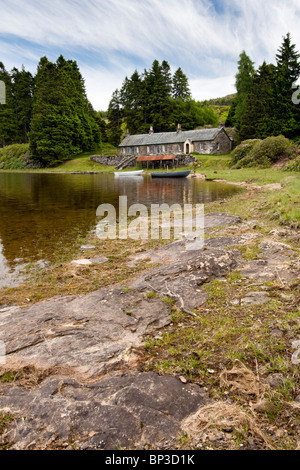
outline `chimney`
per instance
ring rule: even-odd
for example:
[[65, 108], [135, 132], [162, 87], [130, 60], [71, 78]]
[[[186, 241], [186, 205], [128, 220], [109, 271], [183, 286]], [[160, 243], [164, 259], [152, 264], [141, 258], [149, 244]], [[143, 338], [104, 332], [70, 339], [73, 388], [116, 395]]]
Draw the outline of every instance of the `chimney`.
[[127, 128], [126, 135], [126, 136], [130, 136], [129, 128], [128, 130]]
[[181, 125], [182, 124], [178, 124], [177, 130], [177, 134], [178, 133], [182, 132]]
[[149, 135], [152, 135], [154, 133], [153, 126], [151, 126], [149, 131]]

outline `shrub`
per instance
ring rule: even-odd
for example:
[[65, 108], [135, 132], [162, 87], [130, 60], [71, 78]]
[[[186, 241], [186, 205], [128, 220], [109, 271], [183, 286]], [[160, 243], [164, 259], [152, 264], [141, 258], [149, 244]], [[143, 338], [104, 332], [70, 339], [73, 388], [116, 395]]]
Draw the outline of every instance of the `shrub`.
[[244, 141], [233, 150], [231, 154], [232, 162], [231, 160], [232, 165], [235, 165], [241, 160], [248, 155], [248, 154], [258, 142], [262, 142], [258, 139], [250, 139]]
[[289, 162], [285, 165], [284, 170], [289, 171], [295, 171], [300, 172], [300, 154], [299, 156]]
[[249, 152], [235, 163], [234, 168], [251, 167], [270, 167], [274, 163], [282, 159], [292, 158], [293, 150], [292, 144], [289, 139], [286, 138], [282, 135], [274, 137], [269, 137], [263, 140], [256, 143]]
[[17, 169], [36, 168], [36, 164], [35, 166], [30, 159], [29, 144], [13, 144], [0, 149], [0, 169]]

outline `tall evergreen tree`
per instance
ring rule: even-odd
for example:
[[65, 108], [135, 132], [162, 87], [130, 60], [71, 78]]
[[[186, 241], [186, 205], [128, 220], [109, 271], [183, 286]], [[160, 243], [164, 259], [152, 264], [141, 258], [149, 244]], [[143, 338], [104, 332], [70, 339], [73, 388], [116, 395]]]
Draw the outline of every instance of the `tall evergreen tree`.
[[0, 62], [0, 80], [4, 82], [5, 84], [6, 100], [6, 104], [0, 104], [0, 146], [5, 146], [9, 144], [15, 143], [17, 140], [17, 122], [14, 107], [14, 103], [12, 89], [12, 83], [10, 74], [6, 70], [2, 62]]
[[248, 95], [252, 88], [255, 71], [254, 64], [244, 50], [240, 55], [240, 58], [238, 62], [238, 71], [236, 75], [236, 80], [235, 84], [237, 92], [235, 99], [235, 112], [233, 121], [238, 130], [239, 129], [241, 120], [244, 114]]
[[91, 149], [99, 144], [100, 138], [99, 128], [91, 115], [82, 77], [75, 61], [66, 61], [61, 55], [55, 64], [50, 62], [44, 56], [40, 61], [35, 79], [36, 83], [35, 87], [33, 105], [33, 115], [31, 123], [31, 130], [29, 135], [32, 158], [45, 166], [55, 165], [82, 151]]
[[30, 124], [32, 116], [33, 93], [34, 87], [34, 79], [32, 75], [28, 70], [27, 72], [23, 66], [21, 72], [17, 68], [13, 68], [11, 75], [12, 81], [12, 90], [14, 105], [15, 112], [17, 124], [17, 138], [18, 142], [24, 143], [28, 143], [28, 135], [30, 128]]
[[137, 71], [135, 71], [129, 80], [126, 76], [122, 88], [120, 91], [120, 99], [122, 106], [124, 116], [126, 116], [126, 124], [128, 128], [132, 134], [136, 134], [140, 132], [140, 128], [143, 121], [142, 91], [144, 85], [142, 79]]
[[109, 104], [107, 118], [108, 116], [109, 123], [107, 127], [107, 134], [108, 140], [112, 145], [118, 146], [120, 142], [122, 133], [121, 125], [122, 123], [122, 119], [121, 98], [120, 93], [117, 88], [113, 93], [112, 98]]
[[276, 106], [276, 93], [275, 89], [276, 69], [273, 64], [266, 64], [265, 61], [254, 75], [252, 87], [247, 97], [245, 104], [244, 112], [240, 119], [238, 136], [240, 141], [255, 138], [264, 139], [269, 136], [278, 135], [278, 132], [276, 120], [274, 116], [274, 110]]
[[292, 85], [296, 82], [300, 75], [300, 63], [299, 61], [300, 55], [296, 50], [296, 46], [291, 42], [290, 32], [284, 38], [276, 56], [276, 60], [277, 64], [276, 68], [277, 72], [276, 84], [277, 98], [277, 106], [275, 111], [278, 123], [278, 129], [287, 137], [292, 137], [300, 135], [300, 113], [299, 106], [296, 106], [292, 101], [292, 97], [294, 90]]
[[149, 73], [148, 78], [148, 86], [151, 90], [150, 107], [150, 120], [156, 132], [161, 132], [170, 130], [171, 98], [171, 93], [172, 85], [169, 64], [164, 60], [161, 66], [158, 61], [155, 60]]
[[175, 72], [173, 76], [172, 89], [172, 96], [176, 99], [180, 99], [184, 101], [186, 101], [190, 99], [191, 98], [191, 94], [189, 86], [188, 78], [187, 77], [183, 72], [181, 68], [179, 67]]

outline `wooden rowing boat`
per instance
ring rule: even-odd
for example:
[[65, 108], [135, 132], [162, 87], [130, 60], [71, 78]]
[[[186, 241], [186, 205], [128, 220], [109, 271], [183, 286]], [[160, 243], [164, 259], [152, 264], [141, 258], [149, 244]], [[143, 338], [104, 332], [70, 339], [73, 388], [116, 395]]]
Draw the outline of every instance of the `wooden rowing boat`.
[[134, 171], [122, 172], [124, 171], [116, 172], [114, 173], [116, 177], [117, 176], [138, 176], [142, 174], [144, 170], [136, 170], [138, 171]]
[[191, 171], [182, 171], [180, 172], [174, 172], [156, 173], [151, 173], [151, 176], [154, 178], [184, 178], [190, 175]]

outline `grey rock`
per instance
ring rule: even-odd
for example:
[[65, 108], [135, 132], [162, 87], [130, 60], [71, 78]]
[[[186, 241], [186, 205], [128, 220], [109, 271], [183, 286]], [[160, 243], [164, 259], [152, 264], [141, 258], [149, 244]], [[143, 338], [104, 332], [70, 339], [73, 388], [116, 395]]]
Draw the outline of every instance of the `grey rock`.
[[170, 262], [171, 256], [170, 251], [168, 254], [170, 258], [166, 260], [164, 265], [153, 269], [135, 279], [130, 285], [131, 288], [141, 290], [152, 290], [165, 294], [169, 291], [182, 298], [185, 308], [191, 310], [204, 304], [207, 299], [207, 293], [200, 286], [205, 282], [212, 279], [224, 276], [230, 271], [236, 268], [240, 259], [240, 253], [236, 250], [225, 250], [217, 248], [209, 248], [205, 250], [191, 251], [179, 250], [179, 245], [178, 243], [174, 255], [173, 262]]
[[270, 300], [269, 296], [267, 293], [263, 292], [249, 292], [242, 300], [241, 298], [241, 303], [244, 305], [254, 305], [265, 304], [269, 302]]
[[181, 429], [181, 421], [204, 405], [210, 402], [208, 395], [195, 385], [184, 385], [176, 377], [160, 377], [154, 373], [128, 374], [118, 375], [89, 384], [83, 384], [65, 377], [49, 378], [35, 390], [26, 390], [15, 385], [0, 396], [0, 407], [19, 416], [5, 437], [14, 442], [12, 449], [22, 450], [47, 448], [55, 440], [56, 444], [65, 445], [76, 442], [76, 449], [101, 449], [140, 448], [146, 445], [177, 442]]
[[18, 308], [10, 309], [0, 316], [0, 327], [1, 337], [6, 346], [7, 362], [14, 360], [23, 363], [37, 364], [42, 367], [59, 366], [70, 366], [80, 372], [91, 376], [121, 362], [131, 348], [140, 346], [144, 335], [166, 326], [170, 321], [170, 307], [158, 298], [147, 300], [142, 293], [124, 292], [121, 287], [114, 287], [100, 290], [82, 297], [69, 296], [55, 298], [24, 309]]
[[80, 250], [84, 250], [83, 251], [87, 250], [91, 250], [96, 248], [96, 246], [92, 245], [82, 245], [80, 248]]
[[92, 257], [94, 258], [90, 258], [90, 261], [94, 264], [103, 264], [109, 261], [110, 260], [106, 257]]

